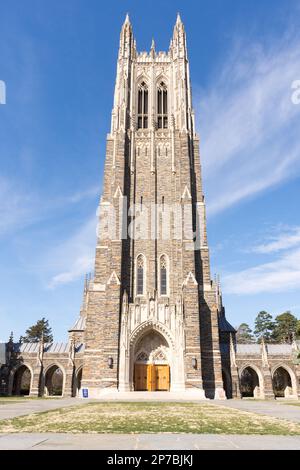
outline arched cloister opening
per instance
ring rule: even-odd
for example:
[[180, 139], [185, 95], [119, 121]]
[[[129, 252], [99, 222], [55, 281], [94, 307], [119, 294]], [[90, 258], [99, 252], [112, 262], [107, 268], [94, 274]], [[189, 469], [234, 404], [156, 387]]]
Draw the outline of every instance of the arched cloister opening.
[[275, 398], [287, 398], [297, 394], [295, 389], [295, 385], [290, 373], [285, 367], [279, 366], [274, 372], [272, 377], [273, 383], [273, 387]]
[[45, 394], [48, 396], [62, 396], [63, 392], [63, 389], [64, 375], [63, 371], [58, 365], [54, 365], [47, 369], [47, 370], [45, 374]]
[[242, 397], [250, 397], [257, 398], [261, 397], [262, 391], [262, 385], [261, 387], [259, 376], [257, 372], [253, 367], [249, 366], [243, 369], [241, 374], [240, 381], [241, 393]]
[[32, 375], [30, 370], [26, 365], [22, 365], [14, 372], [12, 391], [12, 395], [23, 396], [29, 395], [30, 394]]

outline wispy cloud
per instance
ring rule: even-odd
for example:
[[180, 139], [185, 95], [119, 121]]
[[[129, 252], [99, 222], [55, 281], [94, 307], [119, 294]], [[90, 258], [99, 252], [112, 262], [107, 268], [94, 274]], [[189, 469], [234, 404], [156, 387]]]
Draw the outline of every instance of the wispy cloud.
[[99, 186], [93, 186], [81, 189], [73, 193], [60, 196], [50, 197], [42, 197], [42, 193], [33, 188], [23, 187], [18, 179], [0, 177], [0, 236], [6, 235], [33, 224], [38, 223], [57, 213], [59, 209], [66, 211], [74, 205], [88, 199], [95, 199], [99, 191]]
[[0, 179], [0, 236], [12, 230], [16, 230], [29, 224], [36, 217], [35, 204], [36, 203], [34, 195], [28, 193], [15, 183], [9, 179], [2, 177]]
[[45, 260], [45, 264], [50, 263], [52, 270], [56, 270], [56, 274], [53, 274], [48, 284], [48, 288], [52, 289], [65, 284], [75, 281], [93, 269], [94, 255], [96, 236], [96, 230], [97, 220], [95, 214], [81, 226], [79, 230], [68, 239], [64, 240], [61, 244], [52, 250], [47, 256], [47, 260]]
[[83, 189], [80, 191], [75, 192], [75, 193], [65, 197], [64, 200], [68, 203], [76, 203], [81, 202], [81, 201], [86, 199], [93, 198], [98, 195], [99, 195], [99, 183], [98, 185], [92, 186], [88, 188]]
[[212, 85], [209, 89], [201, 90], [200, 97], [196, 104], [196, 108], [202, 144], [201, 150], [207, 195], [209, 213], [214, 214], [286, 180], [300, 174], [300, 150], [299, 129], [300, 107], [293, 104], [291, 100], [292, 91], [291, 86], [292, 82], [299, 77], [300, 47], [300, 37], [288, 33], [280, 42], [272, 41], [271, 47], [263, 47], [258, 44], [238, 43], [220, 66], [217, 79], [212, 81]]
[[300, 248], [283, 255], [280, 259], [269, 263], [265, 263], [245, 270], [226, 275], [223, 278], [224, 292], [232, 294], [256, 294], [261, 293], [284, 292], [291, 290], [300, 288]]
[[300, 227], [291, 228], [289, 232], [285, 231], [272, 238], [269, 242], [258, 245], [253, 248], [252, 251], [265, 254], [278, 252], [279, 251], [288, 249], [300, 245]]
[[224, 291], [233, 294], [252, 294], [290, 291], [296, 289], [300, 289], [300, 227], [285, 227], [280, 232], [268, 238], [267, 242], [252, 247], [249, 252], [273, 256], [277, 253], [282, 252], [280, 256], [270, 262], [259, 264], [253, 267], [225, 275], [223, 280], [224, 282]]

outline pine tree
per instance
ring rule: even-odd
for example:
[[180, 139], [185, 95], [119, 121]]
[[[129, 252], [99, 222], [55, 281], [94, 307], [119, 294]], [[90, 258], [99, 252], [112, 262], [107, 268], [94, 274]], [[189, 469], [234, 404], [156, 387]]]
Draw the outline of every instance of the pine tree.
[[24, 337], [20, 337], [22, 338], [22, 342], [27, 343], [32, 343], [39, 342], [43, 336], [43, 338], [45, 343], [52, 343], [53, 341], [52, 330], [50, 326], [49, 325], [49, 321], [47, 320], [43, 317], [40, 321], [39, 319], [36, 324], [31, 326], [27, 329]]
[[273, 320], [272, 315], [265, 311], [260, 311], [257, 316], [255, 320], [255, 326], [254, 333], [258, 341], [259, 343], [263, 337], [267, 342], [271, 340], [275, 325], [274, 321]]
[[296, 334], [296, 338], [299, 339], [300, 339], [300, 320], [298, 320], [297, 323]]
[[286, 342], [291, 343], [297, 331], [298, 319], [289, 311], [279, 315], [275, 318], [275, 326], [274, 331], [272, 336], [275, 341], [280, 342]]
[[239, 343], [252, 343], [254, 342], [254, 338], [252, 332], [252, 331], [248, 324], [244, 323], [243, 323], [238, 327], [236, 335], [236, 341]]

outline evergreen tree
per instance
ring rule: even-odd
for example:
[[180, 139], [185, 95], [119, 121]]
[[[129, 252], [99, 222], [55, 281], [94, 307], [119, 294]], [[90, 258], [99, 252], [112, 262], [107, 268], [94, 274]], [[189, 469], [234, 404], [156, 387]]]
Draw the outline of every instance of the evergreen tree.
[[255, 326], [254, 333], [258, 341], [259, 343], [263, 337], [267, 342], [271, 340], [275, 325], [273, 320], [272, 315], [265, 311], [260, 311], [257, 316], [255, 320]]
[[49, 321], [47, 320], [43, 317], [40, 321], [39, 319], [36, 324], [31, 326], [27, 329], [24, 337], [20, 337], [22, 338], [22, 342], [27, 343], [35, 343], [40, 341], [43, 335], [44, 341], [46, 343], [52, 343], [53, 341], [52, 330], [50, 326], [49, 325]]
[[238, 343], [252, 343], [254, 342], [254, 338], [252, 332], [252, 331], [248, 324], [244, 323], [243, 323], [238, 327], [236, 335], [236, 339]]
[[298, 319], [289, 311], [279, 315], [275, 318], [275, 326], [273, 334], [273, 339], [278, 342], [286, 342], [291, 343], [293, 339], [294, 335], [296, 335], [298, 323]]
[[296, 338], [299, 339], [300, 339], [300, 320], [297, 321], [296, 334]]

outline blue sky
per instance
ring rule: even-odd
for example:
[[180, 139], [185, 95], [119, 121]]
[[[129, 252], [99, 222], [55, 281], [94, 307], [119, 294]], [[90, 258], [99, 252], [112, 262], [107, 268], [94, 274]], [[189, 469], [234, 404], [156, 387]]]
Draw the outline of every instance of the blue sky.
[[139, 50], [149, 49], [153, 36], [158, 50], [167, 50], [178, 10], [186, 27], [197, 125], [201, 138], [201, 154], [208, 211], [208, 233], [211, 250], [212, 273], [220, 273], [228, 319], [235, 325], [245, 321], [251, 324], [259, 310], [264, 309], [275, 315], [290, 308], [300, 318], [300, 106], [291, 102], [291, 83], [300, 78], [300, 1], [241, 0], [175, 1], [155, 1], [42, 0], [12, 0], [8, 2], [0, 1], [1, 24], [0, 35], [0, 79], [6, 82], [8, 104], [0, 106], [0, 340], [6, 340], [13, 329], [16, 340], [27, 327], [43, 316], [49, 319], [57, 340], [64, 340], [68, 329], [77, 317], [81, 302], [84, 273], [92, 269], [95, 244], [96, 210], [101, 190], [106, 134], [109, 129], [120, 27], [128, 10]]

